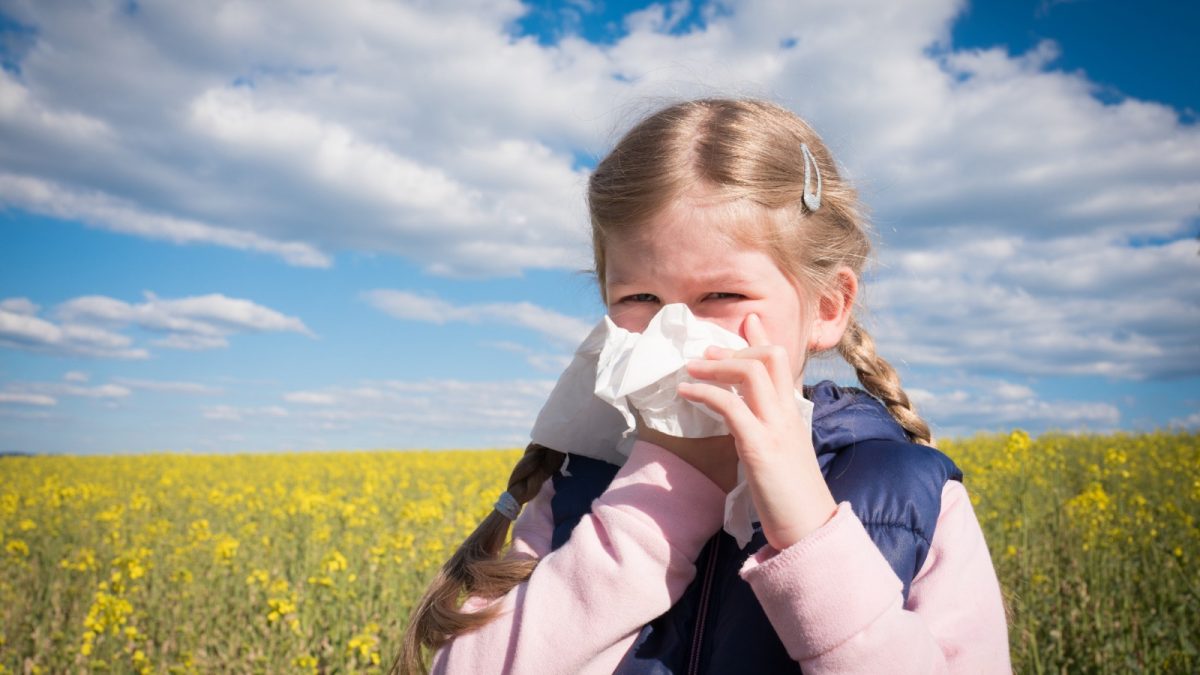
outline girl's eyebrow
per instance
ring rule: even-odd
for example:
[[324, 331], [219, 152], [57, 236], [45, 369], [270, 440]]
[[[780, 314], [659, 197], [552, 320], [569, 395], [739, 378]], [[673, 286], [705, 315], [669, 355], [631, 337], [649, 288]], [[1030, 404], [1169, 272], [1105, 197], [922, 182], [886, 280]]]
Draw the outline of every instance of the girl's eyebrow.
[[[717, 272], [702, 272], [686, 280], [690, 283], [701, 286], [715, 286], [742, 285], [752, 282], [752, 277], [737, 271], [721, 271]], [[654, 274], [640, 275], [633, 275], [632, 280], [617, 274], [610, 274], [606, 281], [607, 285], [616, 286], [639, 283], [648, 277], [652, 278]]]
[[695, 279], [696, 283], [700, 285], [718, 286], [723, 285], [740, 285], [748, 282], [750, 278], [746, 275], [735, 271], [724, 271], [704, 274]]

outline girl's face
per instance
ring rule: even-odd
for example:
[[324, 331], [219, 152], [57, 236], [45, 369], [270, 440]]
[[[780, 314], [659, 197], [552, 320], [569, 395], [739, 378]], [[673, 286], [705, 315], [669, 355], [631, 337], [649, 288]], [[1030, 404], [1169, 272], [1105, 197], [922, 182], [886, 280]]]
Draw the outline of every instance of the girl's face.
[[745, 338], [744, 323], [751, 312], [759, 316], [772, 344], [786, 348], [794, 378], [799, 379], [807, 346], [805, 311], [799, 286], [779, 269], [767, 252], [741, 247], [725, 235], [720, 219], [729, 217], [729, 211], [685, 202], [674, 205], [648, 224], [636, 237], [609, 237], [605, 251], [605, 287], [609, 316], [619, 326], [633, 332], [643, 332], [652, 318], [665, 304], [685, 303], [696, 317], [716, 324]]

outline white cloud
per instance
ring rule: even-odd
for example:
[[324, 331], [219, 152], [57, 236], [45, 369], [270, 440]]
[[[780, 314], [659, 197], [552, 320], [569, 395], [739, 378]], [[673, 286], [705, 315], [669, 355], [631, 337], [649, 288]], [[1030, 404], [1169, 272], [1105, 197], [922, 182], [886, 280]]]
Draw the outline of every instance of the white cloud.
[[49, 395], [18, 392], [6, 391], [0, 391], [0, 403], [7, 403], [40, 406], [52, 406], [57, 405], [57, 400]]
[[720, 13], [705, 5], [706, 24], [678, 33], [688, 3], [665, 3], [626, 17], [627, 34], [612, 45], [593, 45], [568, 35], [553, 46], [510, 35], [513, 20], [528, 9], [515, 2], [485, 11], [474, 5], [380, 5], [363, 1], [324, 7], [303, 3], [209, 11], [172, 6], [132, 17], [90, 6], [31, 4], [14, 10], [14, 18], [37, 28], [37, 37], [21, 59], [21, 79], [4, 74], [0, 113], [20, 134], [6, 142], [8, 200], [31, 210], [67, 209], [64, 215], [82, 219], [148, 236], [266, 251], [296, 264], [328, 265], [321, 249], [358, 248], [404, 254], [439, 272], [466, 274], [512, 273], [523, 268], [586, 266], [580, 181], [572, 156], [599, 152], [620, 120], [655, 98], [727, 91], [774, 94], [814, 119], [889, 223], [901, 223], [908, 244], [984, 228], [1050, 239], [1071, 231], [1178, 235], [1195, 209], [1200, 182], [1191, 170], [1200, 155], [1200, 131], [1182, 125], [1169, 107], [1137, 101], [1102, 105], [1084, 75], [1053, 70], [1058, 47], [1048, 42], [1015, 57], [1000, 50], [952, 50], [947, 37], [962, 2], [728, 3]]
[[284, 395], [285, 400], [292, 403], [298, 403], [308, 405], [334, 405], [335, 399], [332, 395], [325, 393], [302, 391], [295, 392], [290, 392]]
[[[860, 188], [884, 237], [878, 283], [866, 289], [881, 350], [890, 358], [975, 371], [1150, 378], [1197, 375], [1200, 292], [1194, 226], [1200, 195], [1200, 126], [1184, 124], [1169, 106], [1138, 100], [1102, 103], [1084, 73], [1057, 70], [1058, 46], [1045, 41], [1025, 54], [953, 48], [949, 28], [966, 7], [962, 0], [720, 3], [703, 5], [704, 25], [684, 30], [678, 2], [636, 14], [613, 44], [595, 45], [566, 33], [554, 46], [512, 35], [512, 25], [528, 9], [517, 2], [385, 3], [356, 0], [340, 3], [287, 2], [270, 6], [174, 4], [127, 15], [100, 3], [28, 3], [10, 8], [11, 18], [36, 29], [19, 59], [19, 74], [0, 75], [0, 203], [153, 239], [257, 251], [296, 265], [327, 266], [339, 250], [381, 251], [406, 257], [441, 275], [488, 276], [542, 267], [579, 270], [589, 264], [578, 157], [596, 156], [637, 112], [672, 98], [715, 93], [771, 95], [811, 119]], [[26, 299], [0, 303], [0, 346], [144, 359], [149, 353], [107, 325], [56, 324]], [[403, 291], [375, 291], [367, 297], [382, 310], [411, 320], [504, 322], [528, 327], [566, 346], [582, 336], [584, 322], [520, 302], [462, 305]], [[188, 349], [223, 347], [232, 333], [253, 329], [306, 332], [298, 322], [263, 329], [264, 316], [244, 316], [233, 324], [152, 299], [139, 305], [83, 302], [74, 308], [91, 321], [108, 312], [163, 335], [154, 346]], [[1100, 421], [1108, 412], [1080, 410]]]
[[215, 395], [225, 392], [222, 388], [195, 382], [182, 381], [152, 380], [119, 377], [112, 380], [115, 384], [135, 390], [142, 390], [163, 393], [175, 393], [195, 395]]
[[[235, 433], [240, 437], [239, 444], [254, 449], [344, 449], [349, 447], [406, 449], [421, 448], [445, 448], [524, 447], [534, 418], [553, 386], [553, 380], [470, 381], [429, 379], [425, 380], [365, 380], [325, 387], [283, 392], [280, 397], [287, 407], [264, 401], [238, 405], [227, 403], [204, 407], [199, 414], [212, 425], [208, 439]], [[219, 452], [230, 449], [225, 445], [204, 443]]]
[[966, 435], [983, 429], [1004, 430], [1019, 427], [1038, 432], [1050, 429], [1102, 432], [1116, 428], [1121, 420], [1120, 410], [1110, 403], [1069, 400], [1045, 400], [1027, 385], [994, 378], [964, 376], [956, 378], [933, 378], [931, 388], [907, 387], [906, 391], [923, 417], [933, 422], [935, 435], [939, 437]]
[[277, 256], [294, 265], [310, 267], [330, 267], [331, 261], [329, 257], [312, 246], [301, 242], [280, 242], [243, 230], [215, 226], [189, 219], [148, 212], [124, 201], [104, 194], [71, 189], [47, 180], [0, 172], [0, 204], [6, 205], [128, 234], [179, 244], [210, 244], [271, 254]]
[[69, 382], [11, 382], [6, 385], [6, 391], [0, 391], [0, 402], [26, 403], [36, 405], [56, 405], [59, 399], [67, 396], [84, 398], [113, 400], [126, 398], [132, 393], [129, 387], [118, 384], [108, 384], [88, 386]]
[[1188, 240], [1132, 248], [1101, 238], [1074, 238], [1053, 243], [1013, 240], [976, 242], [898, 256], [898, 265], [879, 271], [879, 281], [868, 285], [867, 307], [880, 307], [872, 316], [883, 355], [902, 355], [909, 363], [1011, 371], [1026, 374], [1095, 375], [1136, 379], [1200, 375], [1200, 344], [1194, 339], [1200, 326], [1200, 261], [1195, 243]]
[[205, 408], [202, 414], [205, 419], [230, 422], [241, 422], [248, 419], [263, 418], [285, 418], [289, 416], [289, 411], [281, 406], [257, 406], [241, 407], [229, 405], [216, 405]]
[[125, 398], [131, 394], [131, 390], [127, 387], [115, 384], [107, 384], [103, 385], [92, 386], [66, 385], [60, 385], [49, 388], [53, 391], [57, 391], [67, 395], [92, 398]]
[[216, 294], [170, 299], [163, 299], [147, 292], [145, 302], [129, 303], [106, 296], [81, 296], [60, 304], [50, 313], [58, 323], [34, 315], [38, 308], [22, 298], [8, 299], [0, 307], [0, 346], [22, 349], [45, 353], [142, 360], [150, 355], [147, 349], [133, 346], [133, 338], [113, 330], [134, 327], [165, 335], [152, 343], [158, 346], [179, 349], [208, 349], [227, 346], [229, 335], [247, 332], [293, 332], [315, 337], [311, 330], [300, 320], [247, 300]]
[[145, 349], [131, 347], [132, 340], [127, 337], [98, 327], [75, 324], [58, 325], [29, 314], [12, 312], [0, 307], [0, 346], [48, 353], [71, 354], [106, 358], [143, 359], [149, 357]]
[[1169, 425], [1171, 427], [1180, 427], [1188, 429], [1200, 429], [1200, 411], [1196, 411], [1184, 417], [1172, 419]]
[[555, 375], [562, 373], [574, 356], [569, 353], [545, 353], [514, 342], [504, 341], [489, 341], [482, 343], [482, 345], [523, 356], [528, 364], [539, 372]]
[[87, 373], [80, 371], [70, 371], [64, 374], [63, 378], [65, 381], [81, 383], [89, 381], [89, 377]]
[[374, 307], [396, 318], [443, 324], [448, 322], [489, 323], [501, 323], [519, 326], [536, 332], [560, 344], [574, 346], [583, 340], [592, 328], [591, 324], [579, 318], [568, 316], [528, 302], [509, 302], [456, 305], [431, 295], [422, 295], [406, 291], [387, 289], [378, 289], [362, 293], [363, 298]]
[[553, 387], [553, 380], [524, 380], [502, 381], [423, 380], [417, 381], [383, 380], [285, 393], [282, 398], [291, 403], [307, 404], [305, 408], [292, 409], [288, 424], [307, 425], [315, 432], [374, 439], [379, 447], [409, 448], [418, 447], [484, 447], [525, 445], [536, 414]]
[[248, 300], [213, 294], [172, 299], [161, 299], [147, 291], [145, 303], [131, 304], [104, 296], [84, 296], [70, 300], [58, 306], [55, 313], [67, 321], [96, 321], [118, 324], [135, 324], [145, 329], [204, 336], [217, 336], [232, 331], [290, 331], [312, 336], [312, 332], [297, 318], [287, 316]]
[[196, 335], [173, 334], [152, 341], [152, 345], [173, 349], [192, 351], [197, 351], [210, 349], [223, 348], [229, 345], [228, 340], [222, 335]]
[[36, 315], [40, 307], [28, 299], [19, 297], [9, 298], [0, 301], [0, 311], [4, 311], [13, 314], [27, 316], [31, 316]]

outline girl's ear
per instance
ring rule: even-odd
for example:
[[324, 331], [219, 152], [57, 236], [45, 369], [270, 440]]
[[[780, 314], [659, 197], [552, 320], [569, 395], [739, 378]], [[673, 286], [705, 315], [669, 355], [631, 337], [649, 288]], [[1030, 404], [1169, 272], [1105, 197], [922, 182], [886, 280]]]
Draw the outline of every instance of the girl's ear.
[[810, 352], [824, 351], [838, 345], [852, 315], [858, 288], [858, 279], [853, 271], [844, 265], [837, 271], [835, 281], [829, 291], [818, 299], [808, 346]]

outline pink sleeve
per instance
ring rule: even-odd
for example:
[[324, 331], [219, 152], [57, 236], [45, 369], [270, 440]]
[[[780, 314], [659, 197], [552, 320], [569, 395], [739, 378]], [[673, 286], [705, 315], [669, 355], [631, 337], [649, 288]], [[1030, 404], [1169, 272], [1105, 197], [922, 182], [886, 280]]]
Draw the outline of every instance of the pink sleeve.
[[769, 619], [790, 653], [807, 673], [844, 672], [931, 673], [1011, 673], [1006, 622], [998, 581], [980, 528], [963, 485], [950, 480], [943, 490], [941, 511], [926, 562], [911, 585], [907, 604], [902, 604], [902, 585], [847, 503], [842, 503], [829, 523], [782, 552], [766, 547], [747, 561], [741, 574], [752, 586]]
[[[458, 636], [434, 656], [434, 673], [569, 673], [612, 672], [632, 643], [642, 626], [670, 608], [695, 576], [695, 560], [707, 539], [721, 527], [725, 493], [708, 479], [674, 455], [654, 445], [638, 442], [616, 477], [575, 528], [568, 542], [553, 552], [545, 553], [530, 579], [501, 598], [499, 617], [476, 631]], [[514, 547], [521, 547], [517, 554], [534, 554], [548, 549], [548, 498], [543, 490], [538, 499], [546, 497], [528, 518]]]
[[548, 479], [544, 483], [539, 492], [523, 509], [513, 526], [512, 542], [506, 557], [515, 558], [539, 559], [551, 551], [554, 524], [551, 502], [555, 492], [553, 481]]

